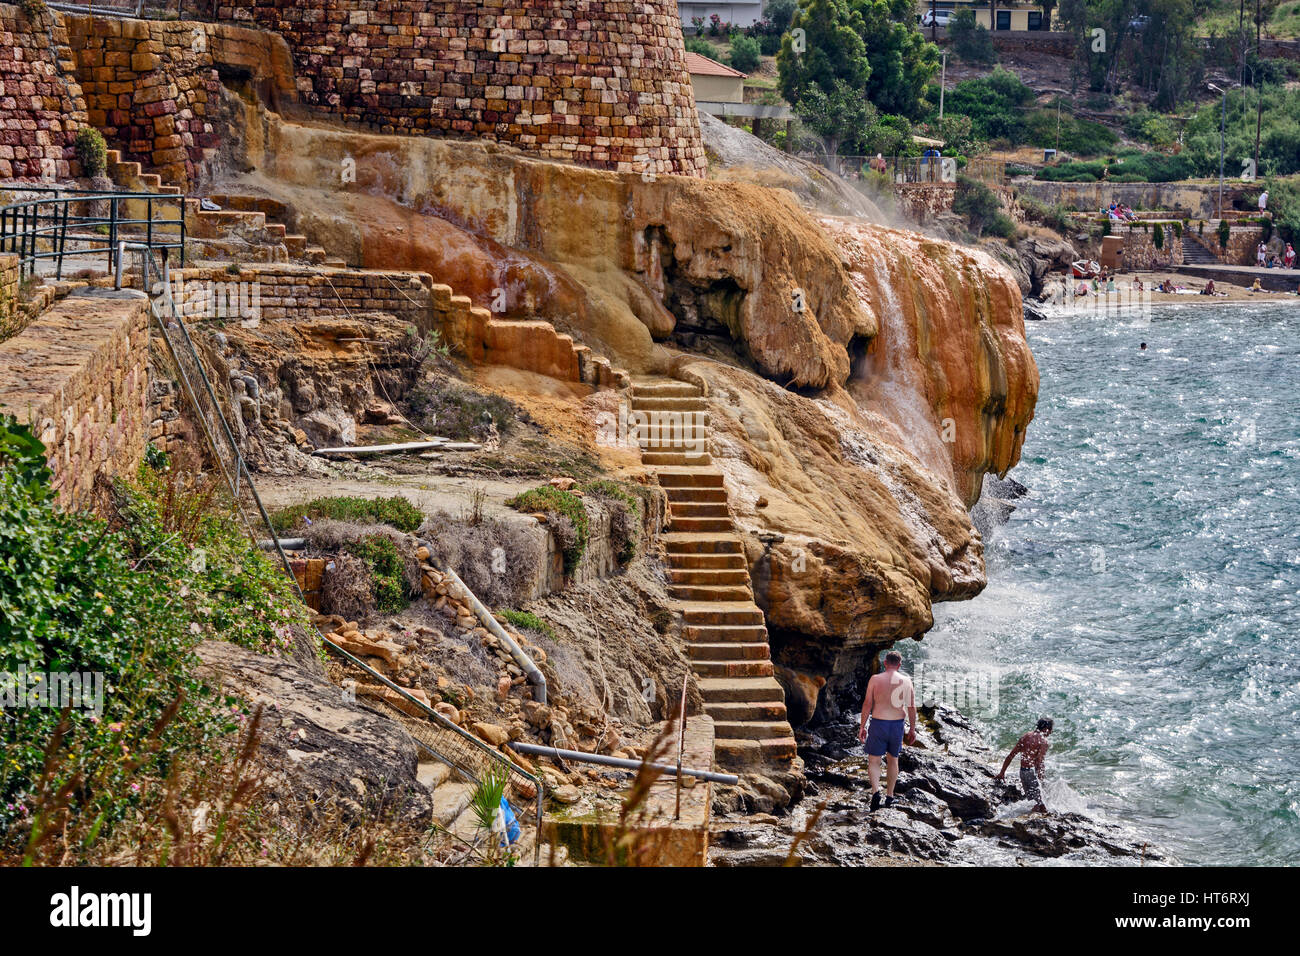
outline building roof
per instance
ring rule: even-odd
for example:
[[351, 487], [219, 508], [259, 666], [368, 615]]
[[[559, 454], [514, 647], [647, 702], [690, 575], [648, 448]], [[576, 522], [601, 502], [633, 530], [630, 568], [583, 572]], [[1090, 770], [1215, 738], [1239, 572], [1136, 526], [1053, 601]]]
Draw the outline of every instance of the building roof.
[[705, 56], [686, 50], [686, 63], [689, 73], [693, 75], [701, 75], [725, 77], [738, 77], [743, 78], [748, 75]]

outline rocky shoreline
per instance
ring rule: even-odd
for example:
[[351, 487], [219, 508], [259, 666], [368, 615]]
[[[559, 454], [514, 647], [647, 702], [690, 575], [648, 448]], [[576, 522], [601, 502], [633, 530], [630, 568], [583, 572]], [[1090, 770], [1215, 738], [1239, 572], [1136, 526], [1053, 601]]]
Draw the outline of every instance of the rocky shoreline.
[[715, 819], [709, 861], [714, 866], [1011, 865], [1167, 865], [1173, 862], [1167, 853], [1130, 828], [1078, 812], [1031, 814], [1016, 784], [998, 782], [991, 768], [998, 757], [962, 713], [944, 705], [922, 708], [916, 743], [902, 751], [897, 806], [870, 811], [866, 760], [856, 739], [856, 717], [798, 735], [808, 783], [804, 799], [786, 815], [723, 816]]

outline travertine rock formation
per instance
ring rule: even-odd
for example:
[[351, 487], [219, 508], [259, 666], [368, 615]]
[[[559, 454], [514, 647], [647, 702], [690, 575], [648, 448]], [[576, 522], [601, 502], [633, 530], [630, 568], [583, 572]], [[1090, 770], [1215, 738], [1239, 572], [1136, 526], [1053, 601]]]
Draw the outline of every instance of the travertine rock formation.
[[[981, 541], [968, 515], [985, 472], [1003, 473], [1017, 461], [1038, 390], [1037, 372], [1024, 339], [1020, 294], [1013, 277], [984, 253], [878, 226], [809, 216], [790, 193], [747, 184], [614, 174], [524, 158], [496, 147], [400, 137], [373, 137], [285, 124], [266, 118], [265, 153], [251, 159], [264, 184], [302, 209], [298, 229], [349, 236], [358, 263], [425, 269], [486, 307], [498, 298], [505, 318], [545, 317], [635, 372], [672, 372], [710, 388], [711, 450], [725, 473], [738, 524], [746, 530], [756, 597], [767, 616], [779, 664], [830, 682], [821, 697], [833, 702], [854, 685], [877, 645], [923, 633], [931, 625], [931, 602], [972, 597], [984, 584]], [[356, 181], [320, 189], [350, 157]]]

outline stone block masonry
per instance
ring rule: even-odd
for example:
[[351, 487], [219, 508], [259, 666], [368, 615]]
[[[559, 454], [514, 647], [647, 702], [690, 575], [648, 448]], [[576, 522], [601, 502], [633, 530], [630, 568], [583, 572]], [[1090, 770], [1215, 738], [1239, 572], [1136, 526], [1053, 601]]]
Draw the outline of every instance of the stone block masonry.
[[19, 296], [20, 276], [19, 257], [15, 255], [0, 255], [0, 343], [19, 331], [22, 323]]
[[65, 179], [82, 173], [73, 148], [74, 132], [87, 123], [86, 103], [72, 70], [73, 57], [62, 21], [47, 11], [32, 17], [16, 6], [0, 3], [0, 179]]
[[218, 146], [223, 133], [214, 123], [223, 69], [255, 84], [270, 107], [281, 110], [294, 103], [292, 64], [286, 44], [271, 34], [234, 26], [182, 21], [149, 21], [70, 15], [64, 16], [77, 79], [85, 96], [87, 120], [104, 133], [108, 143], [126, 158], [160, 174], [166, 183], [188, 188], [204, 177], [204, 164]]
[[702, 175], [707, 166], [685, 59], [677, 7], [662, 0], [510, 0], [419, 2], [414, 0], [221, 0], [218, 18], [249, 20], [286, 38], [295, 58], [301, 103], [387, 132], [491, 138], [540, 155], [613, 171]]
[[90, 506], [96, 478], [130, 475], [142, 459], [148, 434], [148, 303], [137, 293], [82, 289], [59, 301], [28, 328], [0, 345], [0, 411], [30, 425], [46, 447], [54, 475], [53, 484], [59, 504], [69, 508]]

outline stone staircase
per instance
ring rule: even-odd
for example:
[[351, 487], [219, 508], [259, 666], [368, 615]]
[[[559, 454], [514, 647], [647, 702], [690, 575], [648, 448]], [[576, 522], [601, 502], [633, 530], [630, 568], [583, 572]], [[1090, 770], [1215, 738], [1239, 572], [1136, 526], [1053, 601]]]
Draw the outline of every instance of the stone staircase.
[[[222, 208], [218, 210], [204, 210], [198, 197], [184, 199], [188, 246], [187, 253], [191, 258], [266, 263], [291, 261], [336, 268], [346, 268], [345, 260], [330, 257], [323, 247], [311, 244], [305, 235], [290, 233], [286, 224], [291, 213], [286, 204], [270, 198], [214, 192], [208, 198]], [[122, 160], [120, 150], [107, 150], [106, 173], [116, 186], [125, 191], [172, 196], [182, 195], [181, 187], [163, 183], [159, 174], [144, 172], [140, 162]], [[146, 218], [142, 202], [127, 208], [133, 218]]]
[[660, 537], [668, 554], [670, 591], [684, 617], [688, 651], [709, 716], [715, 720], [715, 759], [719, 766], [736, 771], [789, 770], [798, 752], [787, 716], [783, 690], [774, 677], [763, 614], [755, 603], [744, 549], [733, 522], [721, 471], [714, 467], [707, 450], [708, 414], [700, 387], [679, 381], [642, 379], [632, 383], [631, 410], [636, 419], [643, 463], [652, 469], [668, 497], [670, 508], [669, 531]]
[[1189, 265], [1198, 265], [1202, 264], [1213, 265], [1222, 264], [1222, 260], [1204, 244], [1202, 240], [1185, 231], [1183, 238], [1183, 263]]

